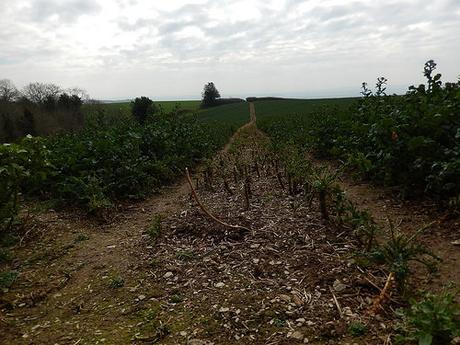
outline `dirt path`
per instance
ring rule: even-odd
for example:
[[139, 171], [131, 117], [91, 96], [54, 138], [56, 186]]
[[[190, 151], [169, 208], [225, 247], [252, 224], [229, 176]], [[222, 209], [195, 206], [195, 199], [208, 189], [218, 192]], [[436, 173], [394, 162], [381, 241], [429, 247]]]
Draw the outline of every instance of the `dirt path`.
[[[77, 220], [71, 215], [51, 213], [42, 215], [35, 226], [42, 231], [43, 237], [34, 241], [33, 247], [15, 250], [15, 265], [20, 272], [19, 279], [10, 291], [1, 296], [2, 318], [2, 344], [72, 344], [89, 336], [96, 341], [99, 333], [109, 332], [126, 341], [126, 336], [130, 337], [132, 324], [123, 315], [123, 309], [132, 308], [140, 297], [145, 286], [145, 281], [149, 275], [147, 264], [149, 260], [149, 239], [147, 232], [154, 216], [158, 214], [168, 215], [179, 210], [181, 206], [181, 198], [189, 193], [185, 180], [174, 186], [165, 188], [162, 193], [132, 207], [122, 213], [117, 221], [107, 225], [100, 225], [83, 220]], [[122, 292], [117, 290], [118, 285], [127, 287]], [[118, 314], [111, 311], [118, 306], [121, 310]]]
[[251, 102], [249, 103], [250, 113], [250, 123], [255, 123], [256, 121], [256, 113], [255, 106], [253, 102]]
[[227, 152], [234, 142], [236, 138], [238, 138], [241, 132], [252, 126], [256, 123], [256, 118], [255, 107], [253, 102], [249, 102], [249, 117], [250, 121], [238, 129], [228, 142], [224, 147], [221, 152]]
[[[377, 222], [384, 227], [388, 227], [388, 219], [398, 226], [399, 230], [412, 234], [427, 224], [434, 223], [420, 236], [419, 240], [434, 252], [443, 262], [438, 265], [439, 273], [433, 277], [428, 276], [422, 271], [416, 277], [420, 288], [439, 289], [451, 282], [460, 288], [460, 246], [452, 244], [460, 238], [460, 218], [446, 218], [446, 214], [440, 210], [433, 204], [421, 204], [417, 202], [406, 201], [399, 199], [392, 193], [387, 190], [363, 182], [355, 181], [349, 176], [345, 176], [340, 183], [342, 188], [350, 199], [354, 201], [360, 209], [368, 210]], [[460, 303], [460, 295], [457, 299]]]

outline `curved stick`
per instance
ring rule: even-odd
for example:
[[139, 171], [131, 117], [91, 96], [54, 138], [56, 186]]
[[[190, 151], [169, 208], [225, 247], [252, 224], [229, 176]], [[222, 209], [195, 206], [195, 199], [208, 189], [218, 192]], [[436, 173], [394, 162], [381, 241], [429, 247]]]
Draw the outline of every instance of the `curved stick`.
[[210, 213], [204, 206], [199, 199], [193, 186], [190, 176], [188, 168], [186, 168], [186, 177], [191, 190], [193, 196], [195, 200], [198, 204], [201, 209], [209, 218], [218, 223], [224, 226], [235, 229], [241, 229], [249, 232], [251, 230], [250, 229], [243, 226], [237, 225], [232, 225], [222, 221], [217, 218]]

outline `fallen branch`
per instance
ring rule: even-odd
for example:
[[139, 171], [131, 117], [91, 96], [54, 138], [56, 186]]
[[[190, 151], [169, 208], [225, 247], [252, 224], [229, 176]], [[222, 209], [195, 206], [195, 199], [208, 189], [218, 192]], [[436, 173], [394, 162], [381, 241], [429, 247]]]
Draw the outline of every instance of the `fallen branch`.
[[333, 297], [333, 299], [338, 310], [340, 317], [341, 318], [343, 318], [343, 313], [339, 303], [334, 293], [332, 288], [330, 288], [330, 291]]
[[377, 310], [382, 307], [382, 305], [386, 298], [389, 298], [388, 294], [387, 296], [387, 292], [391, 287], [393, 282], [393, 278], [394, 276], [393, 272], [390, 272], [387, 279], [383, 289], [382, 289], [380, 294], [379, 295], [374, 301], [373, 305], [370, 311], [369, 312], [370, 316], [376, 314]]
[[187, 167], [186, 170], [186, 177], [191, 190], [191, 192], [195, 200], [198, 204], [201, 209], [205, 214], [207, 216], [212, 220], [217, 223], [229, 228], [236, 229], [244, 230], [245, 231], [250, 232], [250, 229], [243, 226], [237, 225], [232, 225], [222, 221], [211, 214], [205, 207], [199, 199], [193, 186], [188, 169]]

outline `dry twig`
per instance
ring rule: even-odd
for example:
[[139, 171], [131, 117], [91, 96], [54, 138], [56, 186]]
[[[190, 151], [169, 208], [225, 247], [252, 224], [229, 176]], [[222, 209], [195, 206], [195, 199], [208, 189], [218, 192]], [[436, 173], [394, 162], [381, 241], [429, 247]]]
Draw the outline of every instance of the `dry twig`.
[[225, 222], [217, 218], [210, 213], [205, 207], [199, 199], [193, 186], [188, 169], [187, 167], [186, 169], [186, 177], [189, 185], [191, 189], [191, 192], [195, 200], [198, 204], [201, 209], [205, 214], [207, 216], [212, 220], [217, 223], [230, 228], [234, 229], [238, 229], [250, 232], [250, 229], [246, 227], [239, 225], [232, 225]]
[[331, 287], [330, 289], [331, 293], [333, 297], [333, 299], [338, 310], [340, 317], [341, 318], [343, 318], [343, 313], [339, 303]]

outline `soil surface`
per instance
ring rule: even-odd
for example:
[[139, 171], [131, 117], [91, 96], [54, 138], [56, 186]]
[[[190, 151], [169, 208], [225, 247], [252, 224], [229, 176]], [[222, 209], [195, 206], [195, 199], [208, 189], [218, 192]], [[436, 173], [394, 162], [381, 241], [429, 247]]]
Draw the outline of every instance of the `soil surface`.
[[[250, 122], [238, 131], [213, 162], [196, 170], [192, 177], [200, 199], [210, 213], [227, 223], [249, 228], [250, 232], [222, 226], [204, 215], [191, 195], [185, 178], [144, 201], [125, 206], [110, 220], [102, 223], [76, 212], [43, 211], [29, 220], [27, 236], [11, 249], [13, 259], [1, 266], [2, 270], [14, 270], [20, 274], [11, 287], [0, 292], [0, 344], [7, 344], [305, 344], [389, 344], [395, 321], [393, 310], [401, 305], [396, 293], [375, 316], [369, 313], [387, 278], [387, 272], [379, 267], [360, 267], [354, 259], [358, 246], [352, 235], [323, 221], [316, 201], [307, 204], [302, 198], [290, 196], [280, 184], [268, 157], [267, 138], [257, 130], [254, 104], [250, 103]], [[341, 184], [348, 196], [383, 224], [388, 217], [403, 230], [411, 232], [432, 221], [437, 221], [422, 237], [422, 241], [444, 260], [437, 275], [431, 276], [418, 268], [414, 280], [417, 288], [431, 287], [435, 289], [450, 281], [460, 286], [460, 247], [452, 243], [460, 238], [459, 220], [448, 218], [432, 206], [400, 201], [384, 190], [344, 177]], [[352, 331], [363, 326], [364, 332]]]

